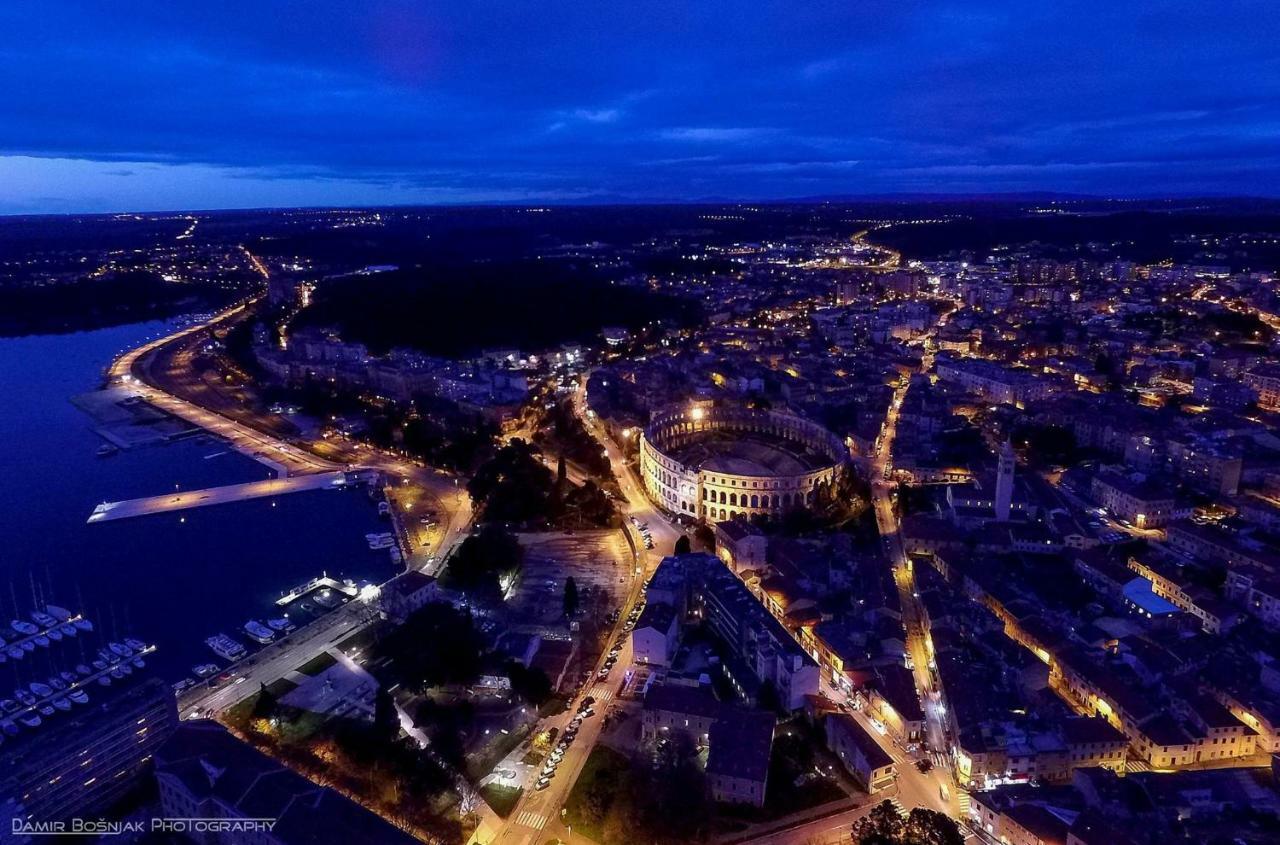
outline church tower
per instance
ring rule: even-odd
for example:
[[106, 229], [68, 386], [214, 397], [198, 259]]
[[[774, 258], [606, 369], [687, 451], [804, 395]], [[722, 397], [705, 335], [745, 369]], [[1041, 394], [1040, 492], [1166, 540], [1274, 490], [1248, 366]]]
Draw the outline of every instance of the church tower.
[[995, 490], [994, 505], [996, 519], [1000, 521], [1007, 521], [1010, 517], [1016, 459], [1011, 444], [1007, 439], [1000, 450]]

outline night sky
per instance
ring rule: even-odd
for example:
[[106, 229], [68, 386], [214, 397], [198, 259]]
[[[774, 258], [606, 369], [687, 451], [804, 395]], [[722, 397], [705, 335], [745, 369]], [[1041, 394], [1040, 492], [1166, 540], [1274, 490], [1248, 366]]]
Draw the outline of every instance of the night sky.
[[902, 193], [1066, 192], [1117, 195], [1280, 194], [1280, 3], [1243, 0], [1023, 0], [959, 2], [664, 2], [299, 0], [295, 2], [6, 0], [0, 7], [0, 213], [439, 202], [763, 199]]

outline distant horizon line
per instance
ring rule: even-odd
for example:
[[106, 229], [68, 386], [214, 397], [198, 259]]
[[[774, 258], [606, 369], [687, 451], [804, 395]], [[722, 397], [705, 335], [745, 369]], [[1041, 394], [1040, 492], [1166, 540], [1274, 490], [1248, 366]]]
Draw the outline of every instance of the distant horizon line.
[[1097, 194], [1061, 191], [995, 191], [991, 192], [884, 192], [877, 193], [817, 195], [775, 198], [719, 197], [646, 199], [617, 197], [570, 199], [493, 200], [469, 202], [429, 202], [373, 204], [263, 205], [158, 209], [124, 209], [109, 211], [1, 212], [0, 219], [55, 217], [115, 217], [129, 215], [165, 215], [303, 211], [365, 211], [426, 208], [439, 209], [627, 207], [672, 207], [750, 205], [771, 206], [876, 203], [1015, 202], [1059, 201], [1063, 202], [1144, 203], [1200, 201], [1280, 203], [1280, 195], [1222, 193]]

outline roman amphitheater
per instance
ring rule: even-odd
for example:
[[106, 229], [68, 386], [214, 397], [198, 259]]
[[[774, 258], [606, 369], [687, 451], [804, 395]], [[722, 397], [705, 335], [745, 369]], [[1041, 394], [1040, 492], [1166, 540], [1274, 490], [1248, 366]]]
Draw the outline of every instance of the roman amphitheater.
[[788, 412], [701, 401], [670, 407], [656, 412], [640, 438], [640, 466], [647, 493], [659, 505], [672, 512], [712, 523], [737, 516], [780, 515], [791, 508], [812, 505], [819, 485], [833, 481], [848, 452], [841, 440], [818, 424]]

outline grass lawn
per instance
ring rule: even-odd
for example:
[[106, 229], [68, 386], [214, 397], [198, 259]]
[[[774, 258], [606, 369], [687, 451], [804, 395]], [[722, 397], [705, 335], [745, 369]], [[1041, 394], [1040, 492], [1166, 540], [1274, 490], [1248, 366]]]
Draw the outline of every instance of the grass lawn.
[[336, 663], [336, 658], [327, 652], [322, 652], [298, 668], [297, 671], [303, 674], [314, 677]]
[[586, 810], [587, 796], [601, 779], [611, 779], [618, 789], [626, 789], [630, 774], [630, 764], [625, 756], [606, 747], [597, 745], [591, 752], [576, 783], [565, 804], [566, 821], [588, 838], [598, 842], [602, 840], [602, 834], [598, 827], [598, 820]]
[[481, 788], [482, 796], [492, 809], [502, 818], [507, 818], [516, 805], [522, 793], [522, 789], [494, 784], [489, 784]]

